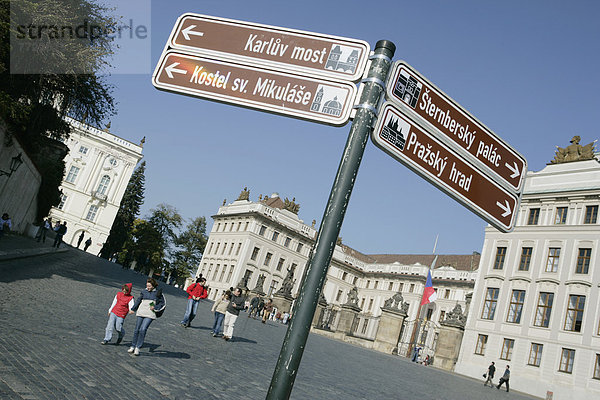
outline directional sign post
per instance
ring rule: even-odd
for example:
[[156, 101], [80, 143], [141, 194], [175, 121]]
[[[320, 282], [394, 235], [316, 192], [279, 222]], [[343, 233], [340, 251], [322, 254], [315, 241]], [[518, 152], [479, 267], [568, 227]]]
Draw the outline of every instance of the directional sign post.
[[341, 83], [317, 79], [240, 64], [170, 51], [163, 56], [153, 77], [153, 85], [159, 89], [187, 95], [191, 95], [257, 109], [334, 125], [343, 125], [348, 121], [357, 89], [353, 83]]
[[368, 44], [364, 41], [253, 23], [188, 13], [183, 15], [177, 20], [168, 43], [169, 47], [188, 53], [199, 54], [219, 59], [225, 59], [313, 76], [317, 76], [346, 81], [356, 81], [363, 75], [370, 49]]
[[387, 98], [395, 103], [402, 112], [420, 121], [425, 121], [424, 125], [430, 133], [464, 153], [491, 175], [498, 178], [508, 188], [516, 192], [521, 191], [527, 167], [525, 158], [518, 153], [448, 96], [403, 61], [396, 61], [387, 88]]
[[504, 232], [512, 230], [520, 200], [520, 197], [489, 178], [454, 150], [423, 129], [401, 111], [393, 103], [385, 103], [379, 115], [378, 121], [372, 136], [373, 142], [380, 148], [487, 221], [492, 225]]

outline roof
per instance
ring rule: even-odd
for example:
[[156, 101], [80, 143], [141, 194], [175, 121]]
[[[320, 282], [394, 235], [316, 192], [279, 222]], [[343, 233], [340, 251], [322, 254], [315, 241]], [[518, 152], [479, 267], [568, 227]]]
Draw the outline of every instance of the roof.
[[[434, 259], [435, 255], [431, 254], [424, 255], [414, 254], [409, 254], [405, 255], [401, 254], [375, 254], [367, 256], [375, 260], [375, 263], [382, 264], [392, 264], [396, 262], [405, 265], [412, 265], [418, 263], [422, 265], [431, 265]], [[473, 254], [463, 255], [439, 255], [435, 267], [438, 268], [442, 266], [450, 266], [458, 270], [470, 271], [478, 268], [481, 256], [478, 252]]]

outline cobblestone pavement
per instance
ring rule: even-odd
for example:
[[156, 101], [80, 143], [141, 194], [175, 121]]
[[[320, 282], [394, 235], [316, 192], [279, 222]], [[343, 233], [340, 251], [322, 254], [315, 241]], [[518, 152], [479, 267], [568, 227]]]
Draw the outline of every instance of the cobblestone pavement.
[[[127, 353], [134, 327], [135, 315], [127, 317], [124, 325], [127, 333], [121, 345], [101, 345], [107, 318], [107, 309], [122, 283], [133, 282], [136, 296], [145, 284], [145, 277], [70, 247], [66, 252], [0, 262], [0, 399], [117, 399], [265, 399], [285, 332], [286, 326], [272, 322], [265, 324], [241, 314], [236, 325], [233, 340], [229, 342], [211, 336], [208, 331], [212, 325], [211, 301], [200, 303], [197, 317], [188, 329], [180, 326], [187, 298], [181, 290], [167, 286], [164, 290], [168, 305], [165, 315], [151, 324], [139, 358]], [[483, 387], [481, 382], [436, 369], [417, 365], [404, 358], [383, 354], [311, 334], [308, 341], [292, 393], [291, 399], [489, 399], [532, 399], [526, 395]]]

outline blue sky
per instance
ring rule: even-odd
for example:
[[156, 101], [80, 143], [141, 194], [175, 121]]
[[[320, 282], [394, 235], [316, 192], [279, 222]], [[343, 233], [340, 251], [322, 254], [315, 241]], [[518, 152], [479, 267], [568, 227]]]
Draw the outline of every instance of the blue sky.
[[[389, 39], [397, 45], [394, 60], [404, 59], [525, 157], [531, 171], [540, 171], [553, 157], [556, 144], [564, 148], [574, 135], [580, 135], [584, 145], [600, 137], [594, 116], [599, 116], [600, 62], [600, 3], [593, 1], [411, 1], [360, 2], [356, 1], [218, 1], [151, 1], [151, 56], [149, 70], [154, 68], [178, 15], [190, 12], [365, 40], [373, 47], [378, 40]], [[275, 192], [301, 203], [299, 217], [309, 225], [314, 218], [320, 223], [350, 127], [333, 127], [156, 90], [151, 83], [151, 74], [112, 74], [107, 80], [114, 85], [119, 114], [111, 119], [111, 132], [137, 143], [145, 136], [144, 158], [147, 163], [144, 214], [163, 201], [176, 207], [185, 218], [205, 216], [210, 224], [223, 200], [234, 201], [245, 186], [251, 190], [251, 200]], [[469, 254], [482, 248], [486, 222], [368, 142], [341, 232], [344, 243], [364, 253], [430, 253], [439, 233], [438, 253]]]

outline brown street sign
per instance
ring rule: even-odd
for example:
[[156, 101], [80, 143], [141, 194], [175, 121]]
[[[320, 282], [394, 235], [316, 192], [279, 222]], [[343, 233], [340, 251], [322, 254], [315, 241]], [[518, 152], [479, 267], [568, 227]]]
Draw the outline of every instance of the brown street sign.
[[213, 58], [253, 64], [259, 66], [301, 74], [354, 82], [360, 79], [365, 68], [370, 50], [369, 44], [365, 41], [240, 21], [196, 14], [187, 13], [178, 18], [172, 32], [167, 46], [189, 53], [199, 54]]
[[343, 126], [349, 119], [357, 89], [353, 83], [334, 82], [265, 69], [231, 62], [184, 54], [173, 51], [166, 51], [160, 59], [153, 76], [152, 81], [155, 87], [162, 90], [219, 101], [333, 125]]
[[527, 167], [526, 159], [464, 109], [457, 103], [417, 72], [404, 61], [396, 61], [387, 88], [387, 98], [411, 116], [416, 116], [426, 122], [425, 127], [432, 126], [435, 130], [428, 129], [429, 133], [449, 143], [453, 143], [463, 149], [487, 171], [493, 176], [499, 177], [507, 187], [519, 192], [523, 185]]
[[451, 148], [417, 125], [414, 120], [408, 117], [392, 103], [386, 102], [380, 111], [377, 124], [372, 134], [372, 140], [377, 146], [427, 180], [501, 231], [508, 232], [514, 228], [515, 220], [520, 201], [520, 196], [508, 191], [481, 172], [469, 162], [465, 160]]

